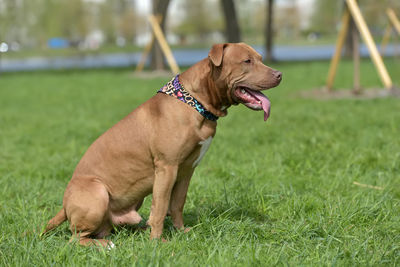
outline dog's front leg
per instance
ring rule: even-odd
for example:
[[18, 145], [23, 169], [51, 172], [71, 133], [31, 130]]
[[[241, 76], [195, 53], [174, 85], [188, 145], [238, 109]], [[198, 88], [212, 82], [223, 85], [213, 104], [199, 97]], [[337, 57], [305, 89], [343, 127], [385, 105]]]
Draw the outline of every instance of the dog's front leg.
[[149, 220], [148, 224], [151, 226], [151, 230], [150, 239], [160, 238], [162, 233], [164, 222], [165, 217], [167, 213], [170, 200], [171, 196], [171, 192], [174, 186], [176, 180], [177, 174], [178, 166], [170, 165], [162, 165], [156, 167], [154, 183], [153, 188], [153, 193], [151, 211]]
[[180, 178], [176, 183], [174, 187], [171, 195], [170, 208], [170, 213], [173, 223], [174, 227], [178, 229], [184, 230], [183, 214], [183, 210], [190, 181], [191, 177], [193, 173], [194, 169], [191, 168], [188, 172], [181, 176], [180, 174]]

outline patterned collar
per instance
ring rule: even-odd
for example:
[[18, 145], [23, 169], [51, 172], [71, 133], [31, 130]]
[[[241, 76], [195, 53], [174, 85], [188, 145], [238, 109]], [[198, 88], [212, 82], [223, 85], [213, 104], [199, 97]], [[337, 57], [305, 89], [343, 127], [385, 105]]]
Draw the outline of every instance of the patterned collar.
[[163, 93], [174, 97], [185, 103], [186, 103], [195, 109], [203, 116], [207, 119], [213, 121], [217, 121], [218, 117], [207, 110], [205, 108], [201, 103], [186, 91], [181, 83], [180, 84], [179, 78], [179, 74], [178, 74], [170, 81], [159, 90], [158, 93]]

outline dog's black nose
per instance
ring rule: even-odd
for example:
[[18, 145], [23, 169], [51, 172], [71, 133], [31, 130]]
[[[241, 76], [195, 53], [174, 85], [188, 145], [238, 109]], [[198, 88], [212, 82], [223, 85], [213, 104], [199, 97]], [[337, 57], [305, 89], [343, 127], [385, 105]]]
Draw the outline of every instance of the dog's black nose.
[[279, 71], [274, 71], [273, 75], [279, 82], [282, 78], [282, 73]]

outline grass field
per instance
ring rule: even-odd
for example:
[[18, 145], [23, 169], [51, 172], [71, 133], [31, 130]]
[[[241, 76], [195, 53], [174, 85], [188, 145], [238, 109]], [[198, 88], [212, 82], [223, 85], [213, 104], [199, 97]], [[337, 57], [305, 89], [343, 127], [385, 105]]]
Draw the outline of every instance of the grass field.
[[[39, 232], [45, 224], [61, 207], [63, 192], [78, 161], [91, 142], [142, 102], [151, 97], [168, 78], [142, 79], [133, 77], [129, 70], [107, 70], [0, 74], [0, 266], [189, 266], [266, 266], [275, 265], [400, 266], [400, 99], [391, 98], [370, 100], [318, 100], [299, 98], [297, 92], [318, 87], [324, 83], [328, 67], [328, 62], [306, 63], [278, 64], [274, 66], [284, 72], [282, 85], [268, 92], [272, 105], [272, 116], [265, 124], [262, 113], [252, 111], [242, 106], [230, 108], [228, 116], [219, 120], [217, 134], [210, 149], [195, 173], [190, 187], [184, 213], [185, 222], [194, 229], [186, 234], [173, 230], [170, 219], [166, 220], [164, 235], [170, 242], [149, 241], [149, 231], [138, 231], [133, 227], [120, 227], [109, 237], [118, 247], [110, 252], [67, 244], [71, 234], [66, 223], [44, 238], [39, 238]], [[380, 82], [371, 63], [362, 61], [362, 85], [379, 88]], [[337, 87], [346, 87], [352, 83], [352, 65], [347, 61], [340, 66], [337, 82]], [[396, 84], [400, 85], [400, 63], [388, 60], [388, 68]], [[139, 212], [147, 219], [149, 214], [150, 197]], [[384, 188], [380, 190], [353, 185], [353, 181]]]

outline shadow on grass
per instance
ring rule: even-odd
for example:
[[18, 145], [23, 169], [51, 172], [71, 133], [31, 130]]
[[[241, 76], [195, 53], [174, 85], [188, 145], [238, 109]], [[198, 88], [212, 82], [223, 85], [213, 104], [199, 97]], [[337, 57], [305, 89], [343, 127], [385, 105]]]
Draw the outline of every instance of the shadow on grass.
[[[211, 204], [205, 208], [193, 209], [184, 212], [185, 227], [194, 228], [200, 224], [214, 224], [218, 221], [242, 222], [247, 221], [253, 222], [259, 224], [272, 223], [273, 219], [271, 218], [265, 213], [258, 211], [255, 206], [241, 207], [237, 205], [232, 205], [229, 203], [220, 203]], [[150, 235], [150, 227], [146, 227], [147, 218], [143, 217], [143, 220], [137, 225], [124, 225], [114, 226], [108, 238], [122, 234], [126, 234], [130, 235], [136, 233], [140, 235]], [[67, 240], [71, 238], [72, 234], [69, 228], [69, 223], [65, 222], [56, 229], [45, 234], [42, 238], [45, 239], [50, 237], [54, 237]], [[170, 240], [176, 233], [181, 232], [174, 227], [170, 216], [167, 216], [164, 223], [163, 236]]]

